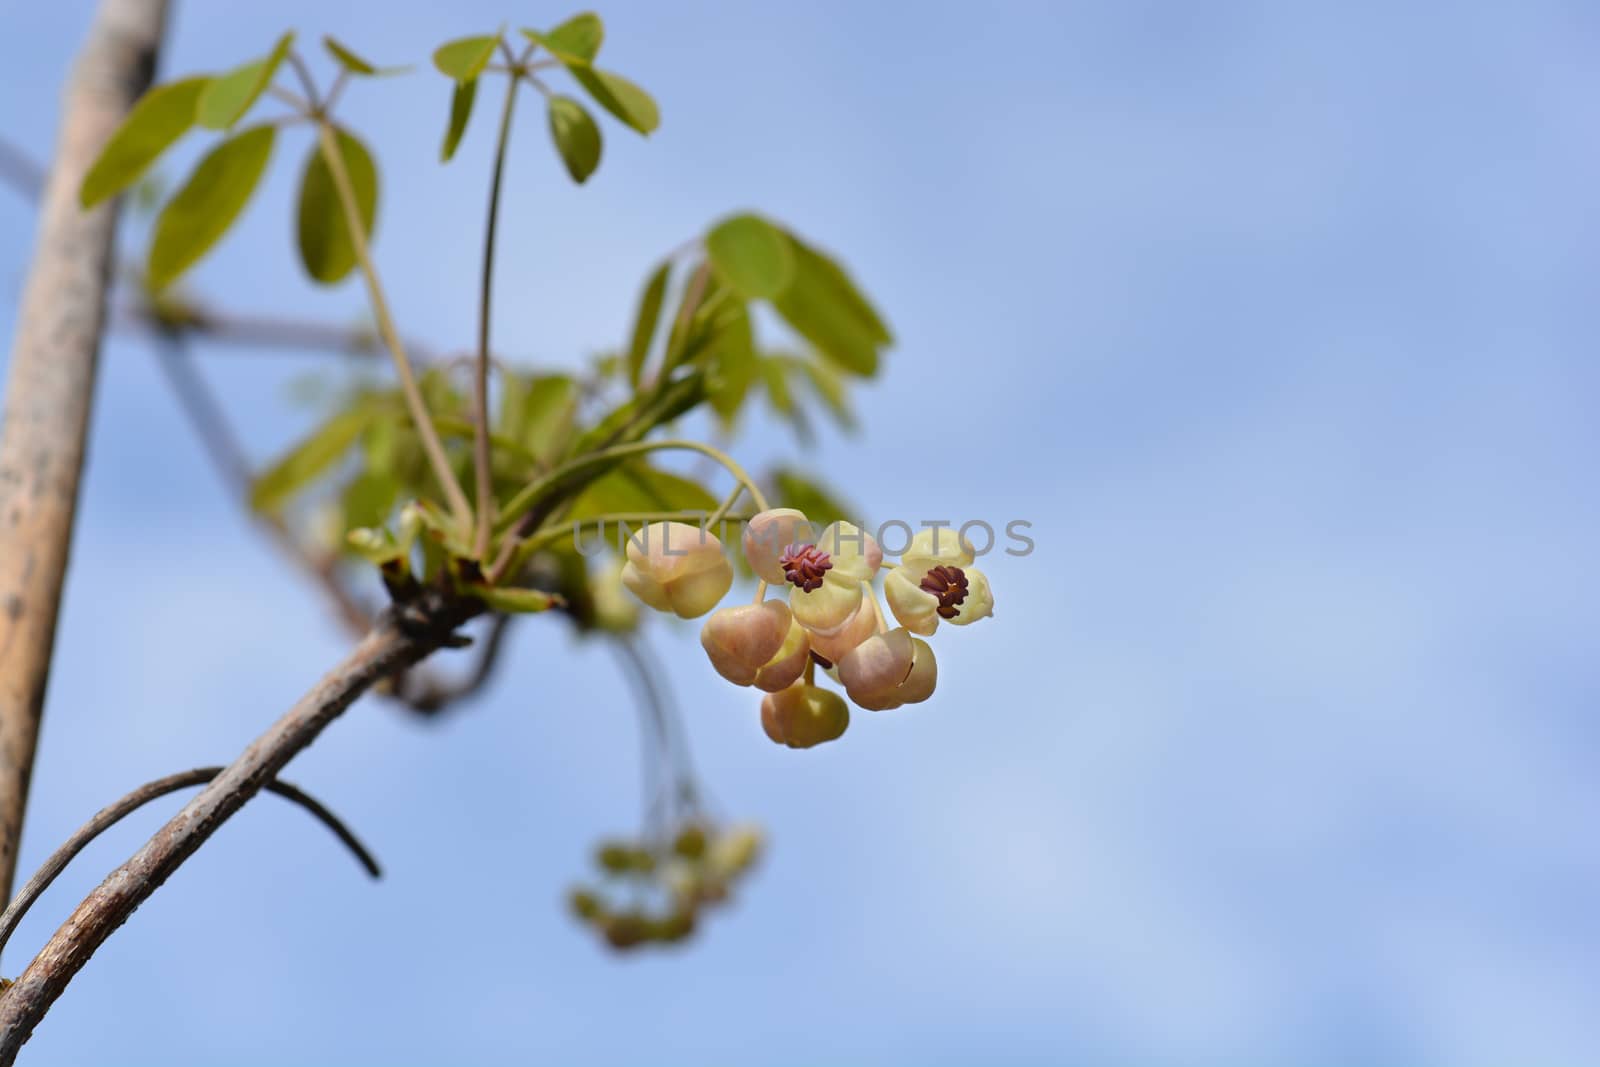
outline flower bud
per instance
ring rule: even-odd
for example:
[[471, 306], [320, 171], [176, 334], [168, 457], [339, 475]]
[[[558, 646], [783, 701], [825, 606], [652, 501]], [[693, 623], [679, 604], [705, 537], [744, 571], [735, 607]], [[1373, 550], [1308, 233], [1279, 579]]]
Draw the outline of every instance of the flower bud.
[[791, 618], [789, 630], [781, 647], [757, 673], [753, 682], [756, 687], [770, 693], [774, 693], [787, 688], [799, 679], [809, 662], [811, 641], [806, 630]]
[[793, 508], [776, 508], [761, 512], [751, 518], [744, 528], [742, 543], [747, 559], [757, 576], [772, 585], [780, 585], [787, 581], [786, 572], [779, 561], [786, 548], [793, 543], [807, 544], [815, 541], [816, 531], [803, 513]]
[[924, 642], [914, 638], [902, 627], [885, 633], [874, 635], [861, 643], [838, 663], [839, 675], [852, 701], [867, 710], [885, 710], [928, 699], [936, 686], [936, 663], [931, 648]]
[[583, 920], [589, 921], [602, 917], [605, 911], [603, 904], [596, 894], [590, 890], [579, 888], [571, 891], [569, 895], [569, 905], [574, 915]]
[[708, 864], [719, 877], [726, 878], [745, 872], [759, 856], [764, 836], [759, 826], [752, 824], [742, 824], [718, 835], [713, 844]]
[[698, 859], [704, 854], [707, 844], [707, 835], [700, 825], [691, 824], [682, 829], [675, 838], [673, 844], [673, 854], [686, 859]]
[[672, 612], [682, 618], [698, 618], [715, 606], [731, 587], [733, 576], [731, 566], [723, 554], [720, 543], [715, 536], [694, 526], [677, 522], [651, 523], [629, 539], [626, 548], [628, 560], [622, 571], [623, 584], [642, 601], [656, 610]]
[[621, 951], [635, 947], [647, 939], [650, 932], [649, 921], [642, 913], [634, 911], [608, 916], [601, 925], [602, 933], [611, 947]]
[[808, 748], [836, 739], [845, 732], [849, 721], [848, 706], [837, 694], [800, 682], [780, 692], [769, 694], [762, 699], [761, 711], [763, 728], [772, 740], [792, 748]]
[[788, 606], [780, 600], [767, 600], [759, 603], [719, 609], [708, 618], [701, 631], [701, 643], [716, 671], [733, 684], [744, 686], [752, 684], [761, 670], [784, 646], [793, 624]]
[[694, 933], [696, 922], [695, 912], [685, 909], [678, 909], [661, 918], [652, 920], [650, 930], [653, 939], [665, 943], [675, 943], [683, 941]]

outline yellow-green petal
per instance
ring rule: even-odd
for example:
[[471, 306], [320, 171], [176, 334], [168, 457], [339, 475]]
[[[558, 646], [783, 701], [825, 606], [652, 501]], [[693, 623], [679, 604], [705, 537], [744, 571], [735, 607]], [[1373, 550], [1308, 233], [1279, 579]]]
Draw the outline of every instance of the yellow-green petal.
[[845, 625], [862, 601], [862, 586], [856, 582], [824, 579], [822, 586], [808, 592], [797, 587], [791, 588], [790, 607], [796, 620], [807, 629], [825, 635], [835, 633]]

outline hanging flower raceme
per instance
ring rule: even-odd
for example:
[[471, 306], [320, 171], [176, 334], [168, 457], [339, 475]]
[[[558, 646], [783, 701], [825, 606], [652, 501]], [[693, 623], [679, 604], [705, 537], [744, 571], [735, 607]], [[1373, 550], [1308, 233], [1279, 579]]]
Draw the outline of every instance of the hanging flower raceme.
[[974, 554], [958, 533], [946, 528], [923, 530], [913, 538], [900, 563], [885, 579], [884, 594], [895, 617], [909, 632], [925, 636], [932, 635], [942, 620], [958, 625], [966, 625], [993, 614], [993, 597], [986, 577], [973, 566]]
[[[963, 626], [994, 613], [988, 580], [973, 564], [975, 554], [954, 530], [930, 529], [917, 534], [885, 578], [884, 593], [898, 627], [889, 628], [872, 582], [883, 563], [882, 549], [868, 533], [842, 520], [819, 529], [800, 510], [765, 509], [749, 520], [741, 540], [745, 555], [762, 584], [753, 603], [722, 608], [705, 620], [700, 641], [715, 670], [733, 684], [764, 690], [759, 718], [771, 740], [792, 748], [810, 748], [839, 738], [849, 726], [849, 706], [841, 696], [815, 684], [819, 667], [842, 686], [850, 702], [865, 710], [884, 711], [928, 700], [936, 689], [938, 669], [933, 649], [921, 638], [933, 634], [941, 621]], [[709, 612], [731, 586], [731, 570], [717, 537], [685, 523], [659, 522], [647, 527], [628, 543], [622, 583], [648, 605], [689, 619]], [[785, 586], [788, 600], [765, 598], [768, 586]]]

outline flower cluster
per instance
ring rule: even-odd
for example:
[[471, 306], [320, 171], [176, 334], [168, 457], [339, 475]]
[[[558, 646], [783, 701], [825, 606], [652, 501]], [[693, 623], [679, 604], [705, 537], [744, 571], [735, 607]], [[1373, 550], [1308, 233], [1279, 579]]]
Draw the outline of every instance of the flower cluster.
[[[569, 899], [574, 915], [594, 927], [612, 948], [623, 951], [649, 944], [674, 944], [694, 934], [701, 910], [727, 902], [732, 886], [753, 866], [761, 850], [761, 833], [753, 827], [737, 826], [724, 830], [696, 821], [683, 827], [665, 848], [650, 842], [605, 841], [595, 851], [595, 863], [610, 886], [574, 888]], [[610, 902], [615, 896], [629, 899], [623, 906]]]
[[[974, 566], [972, 549], [951, 529], [926, 529], [914, 537], [898, 563], [888, 562], [874, 537], [848, 522], [836, 522], [820, 530], [798, 509], [766, 509], [748, 521], [741, 548], [760, 582], [754, 603], [715, 610], [702, 626], [701, 642], [715, 670], [732, 683], [762, 689], [761, 722], [771, 740], [795, 748], [808, 748], [840, 737], [849, 725], [849, 706], [838, 694], [816, 685], [817, 667], [842, 686], [850, 701], [863, 709], [882, 711], [927, 700], [936, 688], [937, 668], [932, 648], [922, 638], [933, 635], [942, 622], [961, 627], [993, 614], [993, 597], [986, 577]], [[716, 536], [685, 523], [661, 522], [646, 527], [628, 541], [622, 583], [649, 607], [694, 619], [711, 611], [732, 586], [733, 570]], [[884, 596], [898, 627], [888, 628], [873, 582], [884, 571]], [[768, 586], [787, 588], [787, 599], [768, 599]]]

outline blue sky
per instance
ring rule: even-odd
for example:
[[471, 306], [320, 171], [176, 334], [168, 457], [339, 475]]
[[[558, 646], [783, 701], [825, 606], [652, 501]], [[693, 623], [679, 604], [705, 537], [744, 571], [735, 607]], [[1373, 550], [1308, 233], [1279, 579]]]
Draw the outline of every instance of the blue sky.
[[[582, 190], [564, 181], [530, 106], [511, 158], [496, 335], [507, 349], [558, 366], [621, 340], [639, 282], [654, 259], [729, 209], [759, 207], [842, 254], [886, 310], [899, 339], [883, 380], [860, 394], [864, 433], [804, 453], [875, 517], [1029, 519], [1038, 550], [989, 562], [998, 617], [940, 640], [941, 690], [926, 706], [857, 719], [841, 744], [795, 754], [764, 741], [749, 696], [714, 678], [686, 627], [657, 634], [705, 775], [726, 812], [766, 823], [774, 849], [742, 900], [686, 952], [619, 961], [599, 951], [557, 906], [595, 836], [630, 828], [638, 807], [631, 708], [610, 657], [538, 622], [523, 627], [493, 693], [440, 725], [362, 704], [291, 767], [377, 848], [389, 876], [375, 888], [298, 813], [269, 799], [250, 807], [118, 933], [56, 1007], [29, 1047], [34, 1062], [250, 1063], [915, 1064], [1211, 1063], [1576, 1064], [1600, 1060], [1600, 837], [1600, 698], [1595, 278], [1600, 275], [1600, 18], [1581, 4], [819, 4], [606, 4], [608, 58], [660, 99], [664, 125], [648, 142], [608, 125], [601, 172]], [[324, 608], [225, 500], [138, 339], [106, 346], [89, 474], [21, 866], [126, 787], [178, 768], [228, 759], [346, 646]], [[444, 346], [470, 339], [490, 124], [479, 119], [455, 165], [434, 164], [447, 90], [423, 70], [349, 94], [346, 114], [376, 148], [385, 180], [377, 250], [405, 328]], [[565, 8], [295, 2], [181, 7], [165, 71], [221, 68], [262, 50], [282, 28], [335, 35], [380, 61], [418, 60], [448, 36], [564, 17]], [[291, 256], [294, 143], [234, 235], [194, 275], [196, 290], [239, 308], [355, 321], [360, 293], [304, 285]], [[88, 22], [89, 4], [60, 2], [0, 14], [0, 130], [41, 157], [51, 142], [59, 79]], [[322, 361], [224, 351], [204, 363], [262, 460], [306, 423], [285, 385]], [[165, 813], [151, 812], [87, 852], [14, 939], [9, 971]], [[32, 233], [27, 205], [0, 195], [0, 327], [9, 336]], [[737, 446], [752, 465], [796, 453], [791, 438], [763, 425]]]

